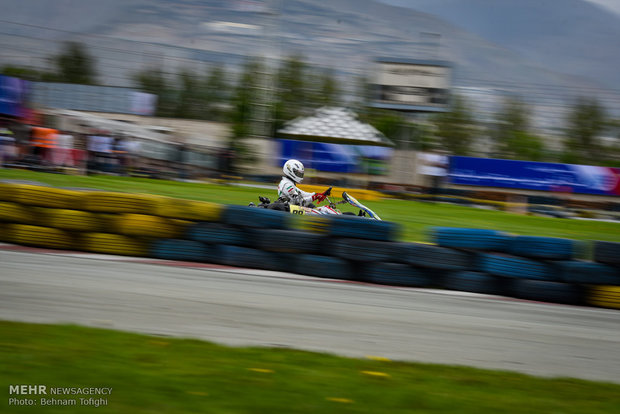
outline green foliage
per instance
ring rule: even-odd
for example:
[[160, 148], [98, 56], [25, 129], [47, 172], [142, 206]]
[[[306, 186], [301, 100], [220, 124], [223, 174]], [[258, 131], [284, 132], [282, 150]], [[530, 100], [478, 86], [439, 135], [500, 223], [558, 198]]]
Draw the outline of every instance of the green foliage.
[[528, 108], [524, 102], [518, 98], [513, 97], [505, 99], [501, 108], [495, 115], [495, 122], [491, 128], [490, 135], [494, 142], [496, 154], [500, 157], [510, 159], [537, 161], [542, 161], [545, 153], [545, 148], [542, 139], [530, 132], [530, 113]]
[[565, 159], [572, 159], [578, 163], [599, 164], [604, 161], [607, 157], [604, 146], [601, 142], [600, 138], [607, 128], [608, 122], [604, 109], [596, 99], [592, 98], [579, 98], [572, 108], [568, 116], [564, 142], [566, 154], [564, 156]]
[[0, 74], [4, 75], [18, 78], [30, 81], [40, 81], [44, 79], [46, 75], [45, 73], [34, 69], [29, 68], [10, 65], [5, 65], [0, 70]]
[[90, 55], [83, 44], [76, 42], [65, 42], [63, 50], [59, 55], [53, 57], [52, 60], [56, 68], [55, 75], [57, 82], [92, 85], [96, 84], [96, 80], [97, 74], [95, 68], [95, 60]]
[[435, 130], [434, 134], [441, 148], [455, 155], [467, 155], [469, 154], [476, 135], [476, 124], [468, 103], [462, 96], [454, 95], [449, 110], [438, 114], [433, 117], [433, 122], [435, 126]]
[[134, 80], [136, 83], [138, 88], [145, 92], [157, 95], [157, 101], [156, 116], [165, 117], [171, 117], [175, 112], [176, 104], [176, 100], [174, 88], [166, 78], [163, 72], [159, 69], [148, 69], [135, 75]]

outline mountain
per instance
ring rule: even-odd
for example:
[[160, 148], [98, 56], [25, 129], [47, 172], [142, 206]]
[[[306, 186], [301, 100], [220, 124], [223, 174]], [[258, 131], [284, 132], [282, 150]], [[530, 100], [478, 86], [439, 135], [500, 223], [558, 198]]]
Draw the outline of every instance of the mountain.
[[49, 55], [57, 52], [61, 40], [77, 40], [86, 43], [97, 60], [102, 80], [109, 85], [129, 86], [134, 72], [156, 64], [171, 73], [187, 67], [204, 71], [204, 62], [240, 63], [246, 56], [259, 54], [302, 55], [313, 64], [336, 69], [346, 81], [354, 75], [372, 75], [373, 59], [378, 56], [417, 59], [438, 58], [454, 62], [454, 84], [481, 89], [490, 88], [522, 93], [538, 101], [565, 99], [565, 94], [609, 93], [605, 89], [620, 89], [620, 55], [616, 53], [620, 34], [619, 19], [582, 0], [388, 0], [407, 4], [407, 9], [369, 0], [175, 0], [2, 0], [3, 7], [1, 45], [7, 52], [0, 55], [0, 65], [15, 61], [31, 65], [43, 65]]
[[617, 52], [620, 48], [620, 16], [587, 1], [579, 0], [426, 0], [380, 0], [393, 5], [404, 7], [431, 14], [497, 45], [518, 53], [529, 61], [554, 71], [596, 80], [603, 86], [620, 90], [620, 56]]

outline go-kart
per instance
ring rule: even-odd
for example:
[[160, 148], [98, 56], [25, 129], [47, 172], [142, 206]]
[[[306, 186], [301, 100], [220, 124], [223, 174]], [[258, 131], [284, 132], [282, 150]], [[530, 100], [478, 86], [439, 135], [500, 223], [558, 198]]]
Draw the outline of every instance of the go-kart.
[[[260, 204], [250, 203], [248, 206], [288, 212], [292, 214], [303, 215], [355, 215], [377, 220], [382, 220], [374, 211], [365, 206], [352, 196], [343, 191], [342, 196], [342, 200], [335, 202], [330, 199], [332, 187], [324, 192], [327, 205], [317, 207], [313, 205], [307, 207], [290, 204], [289, 202], [281, 198], [272, 203], [269, 198], [260, 196], [259, 197]], [[349, 212], [342, 212], [337, 206], [347, 204], [359, 209], [359, 213]]]

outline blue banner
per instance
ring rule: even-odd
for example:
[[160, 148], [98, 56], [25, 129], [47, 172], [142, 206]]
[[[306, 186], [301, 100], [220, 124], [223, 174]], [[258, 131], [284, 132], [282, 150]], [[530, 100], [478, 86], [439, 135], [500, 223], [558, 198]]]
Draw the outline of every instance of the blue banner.
[[18, 78], [0, 75], [0, 114], [18, 117], [22, 117], [26, 115], [25, 110], [26, 90], [27, 82]]
[[523, 189], [545, 191], [568, 192], [603, 195], [620, 195], [620, 168], [615, 168], [581, 165], [522, 161], [454, 156], [450, 157], [449, 180], [452, 184]]

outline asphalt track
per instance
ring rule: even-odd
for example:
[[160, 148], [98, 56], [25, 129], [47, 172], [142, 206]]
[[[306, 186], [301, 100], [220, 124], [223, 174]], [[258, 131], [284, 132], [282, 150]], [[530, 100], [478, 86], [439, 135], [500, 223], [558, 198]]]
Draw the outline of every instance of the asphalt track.
[[372, 355], [398, 360], [453, 364], [514, 371], [542, 376], [571, 377], [620, 383], [620, 311], [539, 303], [485, 295], [361, 284], [282, 273], [163, 261], [27, 249], [0, 244], [0, 319], [44, 323], [64, 322], [152, 334], [200, 338], [223, 344], [296, 348], [359, 357]]

